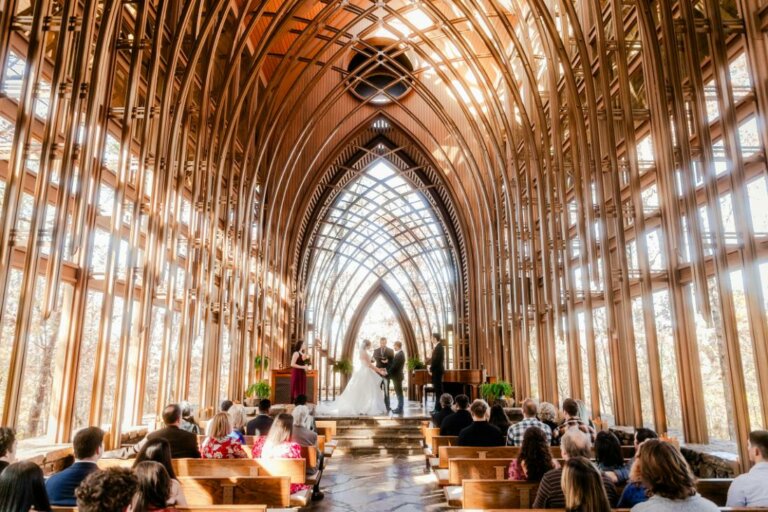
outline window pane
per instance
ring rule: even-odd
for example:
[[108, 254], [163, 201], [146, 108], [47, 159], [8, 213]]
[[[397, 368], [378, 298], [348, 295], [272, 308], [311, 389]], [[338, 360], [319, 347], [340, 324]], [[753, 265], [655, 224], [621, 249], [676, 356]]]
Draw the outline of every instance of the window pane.
[[[15, 328], [15, 321], [17, 316], [22, 277], [22, 272], [12, 268], [9, 275], [9, 281], [5, 299], [2, 324], [2, 331], [0, 334], [0, 368], [6, 369], [10, 367], [11, 352], [14, 344]], [[8, 371], [4, 370], [0, 372], [0, 411], [4, 405], [6, 390], [8, 382]]]
[[79, 429], [90, 425], [89, 415], [92, 393], [94, 369], [93, 354], [95, 354], [99, 336], [98, 331], [104, 293], [88, 289], [86, 301], [86, 310], [80, 349], [75, 406], [74, 428]]
[[[696, 332], [706, 410], [705, 415], [707, 422], [709, 435], [714, 439], [721, 440], [734, 440], [733, 411], [729, 397], [728, 384], [728, 371], [721, 319], [719, 317], [719, 299], [714, 279], [709, 279], [709, 292], [714, 320], [713, 325], [709, 325], [695, 308], [693, 312]], [[691, 304], [695, 303], [694, 288], [690, 284], [685, 288]]]
[[755, 365], [754, 350], [751, 335], [745, 295], [744, 291], [743, 274], [741, 270], [737, 270], [730, 273], [730, 279], [736, 316], [744, 379], [746, 387], [751, 430], [762, 428], [760, 396], [757, 381], [757, 374]]
[[579, 338], [580, 355], [582, 368], [582, 379], [584, 391], [582, 399], [589, 409], [591, 410], [591, 389], [589, 375], [589, 362], [586, 327], [586, 316], [584, 312], [578, 312]]
[[654, 309], [661, 369], [662, 384], [667, 418], [667, 430], [682, 439], [682, 419], [676, 360], [676, 345], [672, 326], [671, 309], [671, 304], [669, 300], [669, 294], [666, 289], [653, 294]]
[[21, 391], [21, 400], [18, 418], [17, 431], [20, 437], [27, 438], [44, 436], [47, 432], [53, 385], [53, 379], [56, 361], [62, 361], [64, 356], [60, 352], [64, 349], [73, 290], [72, 285], [62, 284], [59, 290], [55, 309], [47, 320], [43, 320], [41, 307], [44, 301], [45, 278], [37, 277], [28, 341]]
[[642, 298], [638, 297], [632, 301], [632, 312], [633, 324], [636, 346], [636, 357], [637, 363], [643, 425], [648, 428], [654, 428], [654, 417], [652, 401], [652, 396], [650, 371], [647, 342], [645, 334], [645, 326], [643, 316], [643, 303]]
[[598, 388], [600, 403], [601, 415], [602, 419], [611, 425], [615, 424], [613, 408], [612, 393], [612, 378], [609, 341], [607, 333], [607, 328], [606, 307], [594, 308], [595, 339], [597, 364]]
[[162, 356], [163, 332], [166, 310], [162, 308], [154, 306], [152, 312], [151, 330], [149, 348], [146, 361], [146, 368], [143, 411], [144, 413], [144, 423], [148, 424], [153, 427], [156, 416], [156, 407], [158, 398], [160, 365]]
[[753, 227], [755, 233], [764, 235], [768, 234], [768, 179], [764, 176], [750, 181], [747, 185], [747, 189]]

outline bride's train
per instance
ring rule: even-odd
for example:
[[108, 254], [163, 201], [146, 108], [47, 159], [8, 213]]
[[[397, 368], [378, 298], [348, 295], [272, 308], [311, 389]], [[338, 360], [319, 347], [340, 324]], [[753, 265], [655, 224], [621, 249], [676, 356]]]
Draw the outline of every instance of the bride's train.
[[362, 364], [353, 374], [343, 393], [335, 401], [318, 405], [315, 412], [320, 415], [350, 416], [361, 415], [374, 416], [387, 414], [387, 409], [385, 405], [383, 392], [381, 388], [382, 378], [376, 371], [371, 362], [371, 356], [363, 346], [359, 354], [360, 360]]

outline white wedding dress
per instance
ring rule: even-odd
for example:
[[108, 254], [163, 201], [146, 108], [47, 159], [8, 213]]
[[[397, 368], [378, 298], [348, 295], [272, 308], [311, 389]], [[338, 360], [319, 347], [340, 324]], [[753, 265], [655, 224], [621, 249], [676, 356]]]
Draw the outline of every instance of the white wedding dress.
[[322, 404], [317, 407], [317, 412], [321, 414], [330, 414], [343, 416], [362, 415], [374, 416], [387, 414], [383, 392], [380, 386], [383, 379], [375, 370], [375, 366], [371, 362], [371, 354], [361, 347], [358, 354], [361, 366], [355, 370], [344, 391], [337, 400], [326, 405]]

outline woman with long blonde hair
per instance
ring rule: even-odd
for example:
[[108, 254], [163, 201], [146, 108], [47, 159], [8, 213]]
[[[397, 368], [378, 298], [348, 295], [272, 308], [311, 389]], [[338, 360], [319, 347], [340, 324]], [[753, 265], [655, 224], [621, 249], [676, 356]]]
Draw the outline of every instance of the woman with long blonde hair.
[[564, 463], [561, 479], [561, 485], [565, 499], [565, 509], [569, 512], [611, 512], [611, 507], [605, 490], [601, 473], [597, 469], [586, 457], [573, 457]]
[[202, 458], [219, 459], [248, 458], [240, 443], [236, 438], [231, 437], [232, 431], [229, 416], [226, 412], [220, 412], [215, 415], [211, 421], [210, 428], [210, 432], [203, 442], [200, 450]]
[[[271, 427], [268, 435], [259, 438], [253, 447], [253, 458], [260, 458], [271, 459], [278, 458], [302, 458], [301, 446], [291, 439], [293, 428], [293, 416], [290, 414], [283, 413], [278, 415]], [[311, 488], [311, 486], [303, 484], [291, 484], [291, 493]]]

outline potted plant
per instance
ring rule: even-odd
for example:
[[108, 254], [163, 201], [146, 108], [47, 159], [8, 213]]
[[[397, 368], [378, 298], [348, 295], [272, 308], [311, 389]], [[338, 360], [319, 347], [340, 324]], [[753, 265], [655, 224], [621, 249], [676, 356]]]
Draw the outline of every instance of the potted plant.
[[266, 372], [269, 368], [270, 360], [268, 356], [262, 355], [257, 355], [254, 359], [254, 367], [257, 372], [259, 379], [263, 379], [263, 372]]
[[480, 393], [485, 400], [490, 404], [494, 404], [498, 400], [505, 401], [504, 398], [513, 398], [514, 388], [510, 383], [504, 380], [491, 383], [482, 384], [480, 388]]
[[271, 390], [269, 383], [265, 380], [261, 380], [257, 382], [250, 385], [246, 392], [247, 396], [256, 398], [260, 400], [260, 399], [269, 398]]
[[410, 373], [416, 370], [421, 370], [426, 369], [425, 363], [418, 357], [412, 357], [407, 360], [407, 367]]
[[333, 371], [339, 373], [343, 375], [350, 375], [353, 370], [353, 366], [351, 361], [347, 359], [344, 359], [333, 362]]

